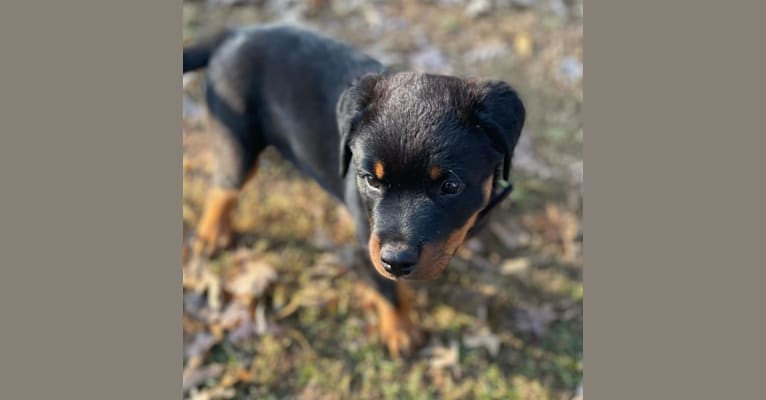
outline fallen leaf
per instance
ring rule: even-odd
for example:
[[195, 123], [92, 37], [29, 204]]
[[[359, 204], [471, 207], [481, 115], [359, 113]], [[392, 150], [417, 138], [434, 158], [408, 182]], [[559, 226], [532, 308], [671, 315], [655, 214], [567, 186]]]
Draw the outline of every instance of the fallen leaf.
[[516, 390], [518, 397], [524, 399], [546, 400], [550, 399], [550, 397], [545, 389], [538, 380], [521, 375], [517, 375], [511, 379], [511, 383]]
[[235, 343], [240, 342], [251, 338], [254, 330], [252, 318], [248, 306], [239, 302], [230, 302], [214, 324], [211, 326], [216, 326], [223, 330], [229, 330], [227, 339]]
[[195, 122], [202, 119], [204, 115], [204, 108], [199, 104], [190, 99], [186, 94], [183, 94], [182, 109], [182, 115], [184, 119], [188, 121]]
[[474, 237], [469, 239], [465, 242], [464, 247], [471, 251], [473, 253], [481, 253], [485, 251], [485, 245], [478, 239]]
[[410, 61], [416, 69], [422, 70], [435, 71], [442, 73], [449, 73], [451, 70], [448, 57], [439, 49], [433, 46], [428, 46], [413, 53], [410, 57]]
[[515, 223], [511, 222], [504, 224], [493, 222], [489, 224], [490, 231], [494, 234], [497, 239], [501, 241], [504, 246], [509, 250], [513, 250], [529, 242], [529, 235], [519, 226]]
[[197, 294], [201, 294], [207, 291], [207, 307], [211, 310], [216, 313], [221, 310], [221, 283], [219, 275], [205, 267], [204, 262], [201, 258], [192, 258], [187, 266], [183, 267], [183, 287]]
[[556, 320], [557, 316], [553, 309], [549, 304], [547, 304], [540, 306], [522, 306], [516, 313], [516, 325], [517, 329], [523, 332], [531, 333], [539, 337], [544, 336], [550, 323]]
[[[275, 317], [277, 319], [282, 319], [290, 315], [302, 307], [320, 307], [337, 300], [338, 294], [325, 286], [323, 287], [318, 281], [315, 285], [306, 287], [299, 290], [293, 294], [289, 303], [281, 309], [280, 309]], [[364, 301], [360, 301], [360, 305], [364, 303]]]
[[432, 370], [450, 369], [455, 376], [459, 376], [461, 373], [459, 362], [459, 349], [458, 342], [454, 339], [450, 341], [449, 348], [440, 344], [436, 344], [422, 351], [430, 358], [429, 365]]
[[478, 45], [472, 50], [465, 54], [465, 58], [472, 63], [483, 62], [487, 62], [499, 59], [506, 56], [509, 51], [507, 44], [497, 41], [499, 42], [489, 42]]
[[492, 3], [488, 0], [473, 0], [466, 6], [465, 13], [468, 16], [472, 18], [477, 18], [486, 15], [490, 13], [492, 9]]
[[583, 64], [577, 59], [572, 57], [568, 57], [561, 61], [560, 73], [571, 82], [578, 82], [582, 79], [583, 75]]
[[584, 399], [583, 392], [583, 385], [581, 384], [579, 384], [575, 391], [575, 395], [572, 400], [582, 400]]
[[224, 388], [228, 388], [240, 382], [248, 383], [252, 379], [251, 375], [241, 364], [237, 363], [228, 367], [219, 381], [217, 387]]
[[185, 350], [185, 354], [188, 359], [202, 359], [212, 347], [216, 342], [214, 338], [210, 333], [206, 332], [200, 332], [195, 335], [193, 342], [187, 346]]
[[236, 397], [236, 392], [233, 388], [215, 387], [214, 388], [198, 390], [194, 389], [190, 392], [189, 400], [207, 400], [230, 399]]
[[276, 279], [277, 275], [273, 268], [269, 264], [259, 261], [250, 261], [246, 262], [242, 272], [231, 279], [224, 284], [224, 289], [239, 299], [250, 299], [257, 298], [263, 293], [270, 283]]
[[229, 331], [228, 336], [228, 340], [235, 343], [243, 342], [251, 338], [255, 330], [252, 319], [249, 316], [244, 320], [235, 328]]
[[266, 333], [268, 329], [268, 325], [265, 316], [265, 308], [262, 302], [259, 302], [255, 309], [255, 315], [254, 332], [258, 335], [262, 335]]
[[224, 366], [220, 364], [212, 364], [202, 367], [187, 366], [184, 370], [182, 376], [182, 390], [185, 392], [194, 387], [207, 380], [217, 378], [224, 370]]
[[528, 258], [516, 258], [514, 259], [508, 259], [504, 261], [501, 265], [501, 273], [507, 275], [517, 275], [522, 273], [528, 270], [531, 264]]
[[244, 320], [248, 319], [248, 310], [246, 306], [237, 302], [230, 302], [221, 314], [218, 322], [223, 329], [233, 329], [240, 325]]
[[526, 32], [521, 32], [514, 37], [513, 42], [515, 54], [521, 58], [527, 58], [531, 54], [533, 45], [532, 38], [530, 34]]
[[222, 302], [221, 283], [220, 277], [216, 274], [206, 269], [203, 275], [204, 277], [204, 282], [206, 283], [207, 291], [207, 302], [209, 307], [212, 312], [217, 313], [221, 310], [222, 306]]
[[206, 298], [201, 293], [194, 291], [187, 291], [185, 290], [183, 294], [183, 309], [185, 314], [192, 318], [200, 320], [205, 320], [206, 306]]
[[463, 342], [465, 346], [471, 348], [484, 347], [492, 357], [497, 356], [500, 348], [501, 341], [499, 337], [486, 328], [482, 328], [479, 332], [473, 334], [465, 335], [463, 338]]

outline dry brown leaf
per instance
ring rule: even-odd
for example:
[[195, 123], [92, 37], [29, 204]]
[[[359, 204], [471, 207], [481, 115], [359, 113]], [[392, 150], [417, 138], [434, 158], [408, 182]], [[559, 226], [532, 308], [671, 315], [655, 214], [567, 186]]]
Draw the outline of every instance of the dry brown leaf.
[[207, 300], [208, 306], [213, 313], [218, 313], [222, 307], [222, 301], [221, 282], [220, 277], [216, 274], [206, 269], [203, 275], [205, 277], [204, 281], [206, 282], [207, 292]]
[[267, 263], [260, 261], [250, 261], [245, 263], [242, 272], [226, 282], [224, 285], [224, 289], [238, 299], [252, 299], [257, 298], [263, 293], [270, 283], [276, 279], [277, 275], [275, 270]]
[[193, 293], [200, 294], [207, 291], [207, 307], [216, 314], [221, 308], [221, 281], [219, 275], [211, 271], [204, 266], [204, 260], [193, 258], [187, 266], [183, 268], [183, 287], [189, 290]]
[[507, 275], [516, 275], [521, 274], [527, 271], [531, 264], [528, 258], [516, 258], [514, 259], [508, 259], [504, 261], [501, 265], [501, 273]]
[[314, 284], [316, 285], [305, 287], [303, 288], [293, 294], [290, 302], [276, 314], [276, 319], [282, 319], [290, 315], [302, 307], [319, 307], [325, 305], [330, 302], [337, 300], [338, 293], [328, 289], [320, 284]]
[[220, 317], [217, 323], [221, 328], [229, 331], [227, 338], [233, 342], [239, 342], [251, 338], [254, 330], [251, 314], [247, 306], [239, 302], [230, 302]]
[[249, 248], [240, 246], [235, 249], [232, 253], [232, 260], [235, 264], [239, 265], [243, 265], [249, 261], [250, 261], [253, 255], [253, 251]]
[[188, 359], [203, 359], [212, 346], [216, 343], [215, 338], [210, 333], [206, 332], [198, 332], [195, 336], [193, 341], [187, 346], [185, 350], [185, 354]]
[[459, 349], [458, 342], [454, 339], [450, 341], [449, 348], [440, 344], [436, 344], [423, 350], [423, 352], [430, 357], [429, 365], [432, 370], [437, 370], [450, 369], [453, 373], [454, 376], [458, 377], [461, 375], [461, 371], [459, 363]]
[[236, 391], [232, 388], [214, 387], [214, 388], [198, 390], [194, 389], [190, 392], [189, 400], [208, 400], [231, 399], [236, 396]]
[[253, 331], [258, 335], [262, 335], [266, 333], [268, 329], [268, 324], [265, 317], [265, 308], [262, 302], [257, 304], [255, 311], [255, 318]]
[[527, 32], [521, 32], [514, 37], [513, 44], [516, 55], [523, 59], [528, 57], [532, 51], [533, 43], [531, 35]]
[[242, 342], [251, 338], [253, 334], [254, 330], [253, 322], [249, 317], [245, 320], [238, 326], [230, 331], [229, 330], [228, 339], [235, 343]]
[[522, 306], [516, 313], [516, 325], [518, 330], [531, 333], [539, 337], [544, 336], [550, 323], [556, 320], [557, 316], [550, 304], [546, 304], [541, 306]]
[[246, 306], [240, 303], [234, 302], [230, 302], [221, 314], [218, 322], [222, 328], [227, 330], [235, 328], [241, 324], [244, 320], [248, 318], [248, 310]]
[[488, 328], [482, 328], [476, 333], [468, 335], [464, 335], [463, 340], [464, 345], [470, 348], [483, 347], [487, 350], [491, 357], [495, 357], [499, 352], [501, 341], [499, 337], [491, 332]]
[[183, 290], [183, 306], [184, 314], [192, 318], [200, 320], [204, 320], [207, 306], [205, 296], [201, 293], [191, 290]]
[[539, 381], [525, 377], [522, 374], [512, 377], [511, 382], [517, 391], [519, 398], [534, 400], [549, 400], [550, 397], [546, 389], [541, 385]]
[[185, 392], [205, 381], [210, 379], [217, 378], [224, 370], [224, 366], [220, 364], [212, 364], [201, 367], [189, 366], [184, 369], [182, 376], [182, 390]]
[[203, 363], [205, 356], [209, 350], [216, 341], [212, 335], [205, 333], [200, 333], [195, 338], [191, 345], [186, 348], [185, 352], [187, 356], [187, 360], [182, 373], [182, 379], [184, 391], [195, 386], [200, 382], [215, 376], [221, 373], [216, 369], [211, 369], [210, 366], [205, 367], [201, 367]]
[[516, 223], [509, 221], [509, 222], [502, 224], [494, 222], [489, 224], [489, 229], [495, 236], [499, 240], [500, 240], [507, 249], [513, 250], [530, 242], [529, 235], [520, 227]]
[[206, 324], [198, 319], [192, 317], [188, 315], [184, 312], [182, 319], [182, 326], [184, 334], [194, 334], [198, 332], [202, 331], [206, 328]]
[[209, 325], [209, 329], [211, 333], [215, 339], [216, 342], [221, 342], [224, 338], [224, 330], [219, 324], [213, 323]]
[[[228, 388], [232, 386], [241, 381], [248, 382], [251, 378], [250, 373], [241, 366], [240, 364], [227, 368], [223, 375], [220, 379], [218, 383], [217, 387]], [[244, 380], [241, 378], [245, 378]]]

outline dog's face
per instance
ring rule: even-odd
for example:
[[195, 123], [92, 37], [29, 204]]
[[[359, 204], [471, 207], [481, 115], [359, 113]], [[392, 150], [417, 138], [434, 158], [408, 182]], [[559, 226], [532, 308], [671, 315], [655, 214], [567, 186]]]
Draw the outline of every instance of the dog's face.
[[369, 253], [376, 270], [384, 277], [425, 280], [439, 277], [475, 222], [479, 213], [490, 200], [496, 174], [510, 158], [524, 120], [524, 109], [514, 91], [503, 82], [469, 81], [453, 77], [410, 73], [367, 76], [346, 91], [339, 102], [338, 112], [342, 143], [342, 172], [355, 175], [357, 189], [366, 207], [370, 226]]

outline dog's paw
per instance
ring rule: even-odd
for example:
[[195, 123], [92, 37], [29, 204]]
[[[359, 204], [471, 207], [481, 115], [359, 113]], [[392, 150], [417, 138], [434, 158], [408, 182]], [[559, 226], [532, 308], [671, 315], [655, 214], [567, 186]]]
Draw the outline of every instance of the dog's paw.
[[227, 248], [232, 243], [233, 232], [229, 224], [225, 223], [216, 223], [201, 226], [193, 240], [192, 251], [192, 256], [197, 257], [213, 257], [219, 250]]
[[379, 328], [381, 340], [385, 343], [391, 357], [398, 358], [401, 356], [410, 356], [420, 345], [423, 339], [423, 335], [405, 311], [392, 307], [388, 307], [379, 311]]
[[209, 193], [203, 215], [197, 226], [196, 234], [193, 241], [192, 251], [192, 255], [196, 257], [211, 257], [219, 250], [226, 248], [232, 242], [233, 232], [230, 217], [230, 213], [236, 203], [237, 197], [237, 192], [232, 190], [224, 190], [215, 188]]
[[398, 306], [393, 304], [376, 289], [363, 283], [359, 283], [356, 288], [356, 293], [363, 308], [374, 311], [377, 318], [377, 328], [381, 342], [386, 346], [392, 358], [396, 358], [410, 356], [423, 343], [424, 335], [410, 317], [413, 303], [413, 297], [411, 292], [401, 281], [396, 284]]

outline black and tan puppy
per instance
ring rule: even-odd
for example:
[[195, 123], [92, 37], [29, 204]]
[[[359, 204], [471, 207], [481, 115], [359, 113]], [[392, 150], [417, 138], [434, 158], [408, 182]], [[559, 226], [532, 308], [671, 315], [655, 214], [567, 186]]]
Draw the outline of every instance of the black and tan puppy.
[[421, 73], [389, 71], [377, 61], [352, 48], [306, 30], [282, 25], [230, 30], [184, 49], [183, 72], [207, 66], [206, 95], [215, 164], [214, 185], [198, 228], [193, 253], [197, 256], [210, 255], [228, 235], [228, 218], [240, 188], [255, 171], [257, 156], [267, 146], [272, 146], [335, 197], [346, 204], [355, 221], [358, 240], [366, 246], [377, 276], [377, 309], [380, 314], [382, 337], [393, 355], [410, 351], [418, 341], [418, 331], [409, 319], [401, 280], [425, 280], [439, 277], [464, 239], [495, 204], [510, 193], [510, 185], [506, 185], [512, 154], [524, 122], [525, 110], [515, 91], [505, 82], [462, 79]]

